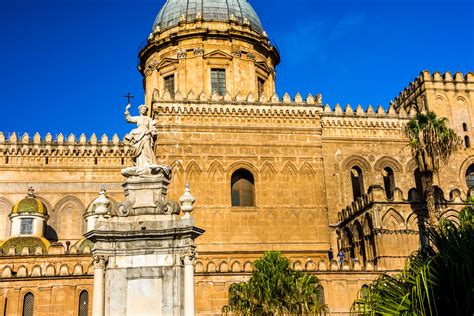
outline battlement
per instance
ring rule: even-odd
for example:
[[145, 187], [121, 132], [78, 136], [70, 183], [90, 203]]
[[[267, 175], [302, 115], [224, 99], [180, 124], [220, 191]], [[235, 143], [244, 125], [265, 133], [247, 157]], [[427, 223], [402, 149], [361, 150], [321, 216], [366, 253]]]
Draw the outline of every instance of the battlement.
[[37, 132], [32, 138], [28, 133], [24, 133], [21, 137], [14, 132], [6, 135], [0, 131], [0, 153], [8, 154], [35, 155], [49, 155], [92, 156], [102, 156], [106, 155], [125, 156], [129, 153], [129, 147], [122, 142], [116, 133], [110, 139], [105, 133], [100, 139], [93, 133], [89, 139], [82, 133], [77, 139], [74, 134], [70, 134], [67, 138], [61, 133], [54, 138], [49, 132], [42, 138]]
[[174, 97], [166, 90], [161, 93], [155, 89], [153, 95], [152, 103], [180, 101], [185, 101], [199, 103], [207, 103], [240, 104], [246, 104], [250, 105], [255, 104], [263, 104], [289, 106], [287, 105], [296, 106], [313, 106], [318, 108], [322, 108], [322, 94], [317, 94], [315, 98], [312, 94], [308, 94], [305, 100], [299, 92], [293, 98], [286, 92], [281, 99], [276, 93], [269, 97], [263, 94], [258, 98], [253, 93], [249, 93], [246, 97], [238, 93], [232, 97], [228, 91], [224, 96], [220, 96], [215, 92], [210, 95], [206, 95], [203, 91], [198, 95], [193, 92], [193, 90], [190, 90], [187, 95], [183, 95], [179, 90], [175, 93]]
[[[446, 72], [443, 74], [437, 71], [431, 74], [429, 71], [425, 70], [419, 73], [421, 74], [413, 80], [391, 103], [391, 106], [397, 109], [403, 106], [406, 110], [414, 102], [416, 102], [416, 99], [425, 92], [427, 88], [433, 88], [442, 89], [451, 88], [455, 86], [457, 90], [467, 90], [471, 84], [474, 90], [474, 73], [468, 72], [464, 75], [460, 72], [456, 72], [453, 77], [452, 72]], [[426, 100], [421, 100], [417, 102], [426, 102]]]
[[380, 104], [375, 111], [372, 105], [368, 105], [365, 110], [360, 104], [354, 109], [349, 103], [343, 108], [338, 102], [333, 109], [328, 105], [326, 104], [323, 110], [322, 116], [334, 116], [357, 117], [374, 117], [401, 118], [408, 119], [415, 115], [415, 111], [412, 110], [408, 112], [401, 108], [396, 108], [391, 104], [386, 111]]

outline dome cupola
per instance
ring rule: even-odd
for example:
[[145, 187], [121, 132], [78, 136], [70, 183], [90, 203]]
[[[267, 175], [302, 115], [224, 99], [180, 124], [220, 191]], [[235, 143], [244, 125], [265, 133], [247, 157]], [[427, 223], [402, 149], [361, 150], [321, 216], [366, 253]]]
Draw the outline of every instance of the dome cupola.
[[32, 187], [30, 187], [28, 191], [28, 195], [23, 199], [14, 205], [11, 212], [10, 217], [12, 223], [11, 228], [11, 237], [24, 236], [36, 236], [41, 237], [43, 236], [46, 223], [49, 218], [47, 208], [43, 202], [38, 198], [36, 196]]
[[139, 52], [139, 70], [143, 76], [146, 104], [150, 108], [156, 108], [151, 105], [159, 99], [168, 100], [176, 99], [180, 100], [187, 99], [191, 100], [193, 95], [204, 96], [199, 99], [211, 99], [216, 101], [235, 100], [243, 98], [251, 100], [268, 100], [275, 92], [276, 67], [280, 61], [279, 52], [269, 39], [255, 11], [247, 0], [167, 0], [156, 17], [152, 31], [144, 47]]
[[243, 25], [248, 25], [254, 30], [262, 34], [264, 33], [260, 20], [252, 7], [247, 0], [168, 0], [158, 14], [153, 26], [153, 32], [162, 31], [178, 25], [184, 22], [194, 22], [197, 20], [207, 21], [234, 22]]

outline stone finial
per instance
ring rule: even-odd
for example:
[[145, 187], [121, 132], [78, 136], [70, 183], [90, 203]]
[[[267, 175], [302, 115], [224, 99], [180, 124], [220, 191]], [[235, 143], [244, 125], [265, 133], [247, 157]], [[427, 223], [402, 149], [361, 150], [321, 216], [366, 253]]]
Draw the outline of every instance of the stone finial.
[[12, 132], [9, 137], [9, 141], [12, 143], [16, 143], [17, 141], [17, 136], [15, 132]]
[[109, 211], [110, 201], [106, 196], [106, 190], [104, 186], [100, 189], [99, 196], [94, 200], [93, 204], [95, 207], [93, 212], [97, 215], [103, 215], [101, 216], [108, 214]]
[[316, 102], [318, 105], [322, 105], [323, 103], [323, 98], [322, 94], [317, 94], [316, 97]]
[[373, 107], [369, 104], [366, 111], [367, 114], [375, 114]]
[[118, 135], [116, 134], [114, 134], [112, 138], [112, 142], [115, 146], [116, 145], [120, 143], [120, 139]]
[[310, 92], [306, 98], [306, 103], [309, 104], [314, 104], [315, 100], [311, 93]]
[[104, 133], [101, 138], [101, 143], [103, 144], [107, 144], [108, 142], [108, 136]]
[[383, 105], [379, 105], [376, 112], [378, 115], [385, 115], [385, 111], [382, 106]]
[[283, 103], [287, 104], [291, 103], [291, 99], [289, 94], [286, 92], [283, 97], [282, 99]]
[[47, 133], [45, 137], [45, 142], [47, 143], [51, 143], [53, 138], [51, 134], [52, 133]]
[[70, 144], [74, 144], [75, 142], [75, 135], [72, 133], [70, 133], [68, 137], [67, 142]]
[[255, 98], [252, 93], [249, 93], [248, 97], [247, 98], [247, 102], [252, 103], [256, 102], [255, 101]]
[[25, 132], [22, 137], [21, 139], [22, 143], [26, 144], [29, 143], [30, 138], [28, 133]]
[[364, 115], [365, 113], [361, 105], [359, 104], [356, 108], [356, 112], [355, 110], [356, 115]]
[[271, 102], [273, 103], [277, 103], [279, 102], [279, 98], [276, 92], [274, 91], [271, 97]]
[[64, 135], [61, 133], [59, 133], [56, 138], [56, 140], [59, 144], [63, 144], [64, 142]]
[[202, 91], [199, 97], [199, 100], [202, 101], [207, 101], [207, 98], [204, 92], [205, 91]]
[[294, 100], [294, 102], [298, 104], [302, 103], [303, 100], [301, 94], [299, 92], [295, 95]]
[[184, 213], [183, 219], [184, 218], [190, 218], [190, 212], [192, 212], [193, 208], [193, 204], [195, 203], [195, 199], [193, 195], [191, 194], [190, 189], [190, 185], [188, 181], [185, 186], [185, 190], [184, 194], [180, 197], [179, 201], [181, 208]]
[[6, 139], [4, 133], [2, 132], [0, 132], [0, 143], [6, 142], [5, 141]]
[[347, 104], [344, 111], [345, 114], [353, 114], [353, 110], [351, 105], [349, 104]]
[[94, 145], [98, 144], [97, 143], [97, 137], [95, 133], [93, 133], [90, 138], [90, 143]]
[[338, 102], [335, 106], [334, 110], [335, 114], [341, 114], [343, 113], [342, 108]]

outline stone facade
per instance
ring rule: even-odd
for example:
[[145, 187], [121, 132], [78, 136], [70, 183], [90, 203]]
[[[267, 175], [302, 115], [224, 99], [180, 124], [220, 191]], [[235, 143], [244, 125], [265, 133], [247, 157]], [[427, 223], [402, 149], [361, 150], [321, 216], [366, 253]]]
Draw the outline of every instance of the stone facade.
[[[291, 98], [286, 92], [281, 98], [274, 92], [275, 68], [280, 61], [278, 52], [263, 33], [237, 21], [207, 21], [198, 17], [192, 21], [182, 21], [176, 26], [154, 32], [139, 55], [147, 106], [151, 109], [150, 114], [157, 122], [158, 138], [156, 156], [159, 163], [172, 166], [173, 178], [168, 190], [170, 200], [178, 201], [186, 182], [190, 182], [196, 201], [193, 214], [196, 225], [207, 232], [196, 241], [195, 281], [196, 315], [218, 315], [227, 298], [227, 290], [231, 283], [248, 279], [252, 269], [252, 262], [266, 250], [280, 250], [291, 259], [295, 269], [308, 271], [318, 275], [324, 288], [325, 300], [332, 314], [347, 314], [360, 289], [382, 273], [400, 271], [407, 256], [419, 246], [418, 231], [415, 224], [421, 208], [414, 175], [416, 168], [402, 132], [404, 126], [417, 109], [429, 109], [449, 119], [450, 124], [465, 140], [466, 148], [457, 153], [435, 179], [438, 190], [438, 203], [446, 217], [455, 218], [468, 193], [467, 174], [474, 170], [474, 151], [470, 146], [474, 125], [474, 74], [423, 72], [385, 109], [381, 107], [323, 105], [321, 95], [303, 97], [299, 94]], [[34, 185], [38, 197], [48, 207], [49, 218], [45, 236], [55, 243], [75, 245], [86, 231], [85, 219], [101, 185], [107, 186], [107, 196], [113, 205], [124, 202], [120, 169], [131, 164], [131, 149], [117, 137], [53, 136], [0, 134], [0, 240], [10, 237], [9, 215], [13, 204], [23, 198], [27, 186]], [[20, 315], [23, 295], [28, 289], [45, 297], [37, 307], [38, 315], [49, 315], [51, 310], [75, 314], [77, 305], [72, 306], [82, 289], [88, 289], [90, 303], [92, 296], [91, 254], [73, 254], [75, 247], [61, 254], [0, 256], [2, 294], [8, 301], [8, 315]], [[251, 174], [251, 206], [233, 206], [234, 176], [244, 169]], [[212, 91], [211, 72], [213, 68], [225, 69], [226, 91], [221, 96]], [[346, 252], [346, 260], [340, 267], [336, 261], [327, 262], [327, 250], [331, 247]], [[59, 274], [61, 264], [68, 266], [68, 275], [51, 277], [44, 272], [50, 262]], [[69, 303], [52, 303], [51, 293], [61, 288]], [[42, 273], [32, 276], [33, 261], [43, 260]], [[74, 264], [88, 260], [88, 268], [76, 276]], [[165, 78], [174, 75], [174, 91], [167, 90]], [[354, 188], [355, 178], [360, 186], [359, 195]], [[27, 262], [32, 267], [19, 268]], [[390, 185], [386, 181], [391, 169]]]

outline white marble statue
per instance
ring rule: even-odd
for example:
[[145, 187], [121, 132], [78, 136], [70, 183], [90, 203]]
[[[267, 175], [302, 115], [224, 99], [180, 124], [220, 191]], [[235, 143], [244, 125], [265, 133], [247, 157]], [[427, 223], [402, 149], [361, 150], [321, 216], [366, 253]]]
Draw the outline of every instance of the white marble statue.
[[140, 116], [131, 116], [129, 112], [130, 104], [127, 104], [125, 111], [125, 118], [128, 123], [136, 123], [138, 127], [130, 131], [125, 137], [125, 141], [129, 143], [132, 146], [133, 150], [132, 156], [135, 167], [142, 169], [147, 169], [156, 164], [155, 147], [155, 140], [157, 135], [156, 126], [156, 122], [151, 117], [147, 116], [148, 108], [146, 105], [140, 105], [138, 108]]

